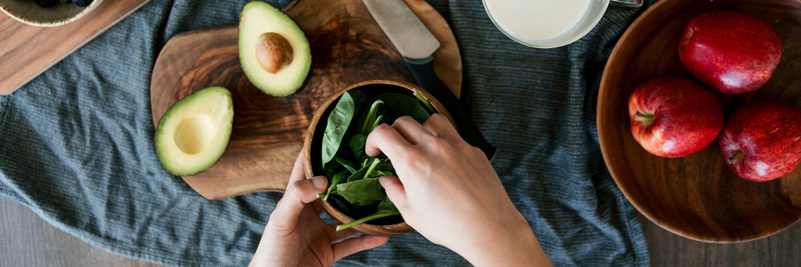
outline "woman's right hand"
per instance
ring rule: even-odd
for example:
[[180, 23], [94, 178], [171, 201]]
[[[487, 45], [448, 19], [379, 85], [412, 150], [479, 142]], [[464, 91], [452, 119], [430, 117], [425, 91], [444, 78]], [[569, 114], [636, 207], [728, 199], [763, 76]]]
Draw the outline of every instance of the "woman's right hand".
[[409, 117], [401, 117], [391, 126], [384, 124], [378, 126], [367, 138], [366, 153], [372, 156], [383, 153], [390, 159], [396, 171], [396, 176], [380, 177], [380, 182], [406, 222], [430, 241], [443, 245], [456, 252], [475, 265], [551, 265], [528, 223], [509, 198], [499, 178], [484, 153], [479, 149], [470, 145], [463, 140], [447, 118], [439, 114], [434, 114], [422, 125]]

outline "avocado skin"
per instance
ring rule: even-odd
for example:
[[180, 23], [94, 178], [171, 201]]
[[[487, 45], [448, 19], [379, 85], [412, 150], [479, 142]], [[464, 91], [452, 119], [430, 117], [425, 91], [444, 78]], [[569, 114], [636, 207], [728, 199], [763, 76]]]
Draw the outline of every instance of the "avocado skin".
[[[167, 171], [178, 176], [190, 176], [205, 171], [219, 161], [226, 149], [229, 142], [232, 130], [234, 113], [232, 94], [228, 89], [218, 86], [211, 86], [195, 92], [178, 101], [165, 112], [160, 121], [154, 137], [154, 144], [160, 161]], [[198, 153], [200, 155], [190, 160], [191, 166], [178, 163], [187, 160], [180, 160], [186, 154], [181, 152], [174, 139], [176, 129], [183, 119], [208, 111], [215, 103], [217, 106], [212, 113], [217, 115], [212, 121], [214, 130], [207, 149]], [[209, 103], [213, 105], [203, 105]]]
[[[274, 96], [283, 97], [293, 94], [304, 85], [307, 80], [311, 68], [312, 58], [309, 42], [303, 30], [288, 16], [280, 10], [265, 2], [259, 1], [253, 1], [244, 5], [242, 9], [238, 31], [238, 46], [240, 62], [243, 70], [251, 83], [265, 93]], [[293, 50], [293, 60], [288, 66], [279, 72], [274, 74], [263, 69], [259, 63], [255, 51], [256, 43], [260, 35], [268, 32], [275, 32], [282, 35], [290, 44]]]

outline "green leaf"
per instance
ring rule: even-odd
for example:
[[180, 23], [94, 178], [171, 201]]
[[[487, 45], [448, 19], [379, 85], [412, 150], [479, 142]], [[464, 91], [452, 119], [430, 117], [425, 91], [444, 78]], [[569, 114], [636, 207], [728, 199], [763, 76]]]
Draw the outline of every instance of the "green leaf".
[[385, 199], [381, 201], [378, 206], [378, 211], [391, 212], [398, 212], [397, 208], [396, 207], [392, 201], [387, 197], [385, 197]]
[[338, 210], [346, 214], [350, 214], [352, 211], [350, 203], [349, 203], [341, 196], [334, 193], [332, 193], [329, 197], [327, 201], [332, 205]]
[[422, 104], [428, 108], [431, 113], [431, 114], [436, 113], [437, 113], [436, 109], [431, 105], [431, 103], [420, 94], [416, 91], [413, 94]]
[[377, 179], [361, 179], [351, 182], [338, 184], [336, 190], [338, 195], [344, 197], [347, 201], [356, 206], [365, 206], [373, 204], [382, 200], [386, 197], [382, 187]]
[[368, 135], [372, 130], [373, 129], [369, 127], [374, 123], [376, 116], [377, 111], [378, 113], [378, 108], [380, 104], [384, 104], [383, 100], [378, 99], [380, 100], [375, 100], [372, 104], [366, 117], [363, 125], [361, 129], [361, 134]]
[[365, 153], [365, 149], [367, 136], [362, 134], [356, 134], [351, 136], [348, 141], [348, 145], [352, 152], [356, 162], [361, 162], [367, 157]]
[[351, 174], [357, 172], [358, 165], [352, 162], [345, 159], [339, 157], [335, 157], [334, 160], [337, 162], [351, 173]]
[[374, 130], [381, 122], [384, 116], [385, 115], [379, 115], [372, 124], [369, 128], [369, 130], [368, 134]]
[[335, 175], [340, 172], [340, 164], [334, 163], [335, 162], [330, 162], [326, 164], [324, 164], [323, 173], [325, 176], [329, 178], [329, 181]]
[[348, 177], [347, 182], [351, 182], [359, 180], [364, 178], [364, 174], [366, 173], [369, 168], [369, 166], [364, 166], [356, 172], [352, 174]]
[[376, 170], [371, 174], [375, 177], [387, 176], [391, 176], [395, 174], [394, 173], [389, 171]]
[[395, 170], [391, 162], [388, 158], [383, 158], [376, 167], [376, 170], [384, 171], [389, 172], [395, 172]]
[[350, 124], [355, 113], [356, 106], [354, 100], [349, 92], [345, 92], [339, 100], [337, 104], [328, 117], [322, 145], [322, 162], [323, 166], [333, 159]]
[[361, 108], [359, 107], [363, 107], [368, 100], [368, 98], [366, 94], [365, 94], [360, 90], [349, 90], [348, 93], [350, 94], [354, 101], [354, 103], [357, 109], [357, 111], [361, 112]]
[[394, 175], [395, 171], [389, 159], [381, 159], [375, 158], [379, 161], [378, 162], [375, 166], [373, 171], [371, 172], [366, 173], [366, 178], [377, 178], [383, 176], [390, 176]]
[[383, 101], [384, 103], [382, 110], [385, 115], [384, 120], [387, 121], [393, 121], [402, 116], [410, 116], [422, 125], [430, 116], [428, 112], [419, 102], [416, 98], [406, 95], [398, 93], [383, 93], [376, 96], [374, 99]]
[[345, 224], [338, 225], [336, 230], [339, 231], [352, 227], [356, 225], [380, 218], [396, 215], [399, 215], [400, 213], [395, 206], [388, 197], [385, 197], [379, 204], [376, 212], [372, 214]]
[[364, 175], [364, 178], [372, 177], [372, 174], [376, 167], [380, 162], [381, 160], [377, 158], [375, 158]]
[[323, 199], [327, 201], [330, 194], [336, 191], [337, 187], [337, 185], [342, 183], [342, 182], [346, 181], [347, 173], [349, 172], [345, 171], [342, 171], [331, 178], [329, 187], [327, 191], [323, 197]]

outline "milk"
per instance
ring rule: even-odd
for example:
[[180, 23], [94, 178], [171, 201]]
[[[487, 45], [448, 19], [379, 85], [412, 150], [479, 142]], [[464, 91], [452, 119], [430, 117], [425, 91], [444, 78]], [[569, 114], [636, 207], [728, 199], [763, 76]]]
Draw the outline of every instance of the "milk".
[[580, 23], [585, 16], [589, 9], [590, 2], [595, 0], [484, 0], [486, 8], [497, 25], [499, 27], [508, 34], [524, 41], [534, 41], [548, 39], [564, 34]]

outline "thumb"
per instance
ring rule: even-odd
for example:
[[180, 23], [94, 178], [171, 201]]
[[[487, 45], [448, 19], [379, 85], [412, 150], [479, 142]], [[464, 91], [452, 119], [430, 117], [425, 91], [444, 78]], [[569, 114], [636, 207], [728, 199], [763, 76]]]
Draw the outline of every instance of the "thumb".
[[296, 181], [290, 184], [286, 192], [277, 205], [271, 216], [283, 220], [286, 225], [296, 225], [299, 216], [306, 204], [311, 202], [317, 199], [317, 194], [325, 191], [328, 184], [327, 178], [320, 176], [312, 178]]

